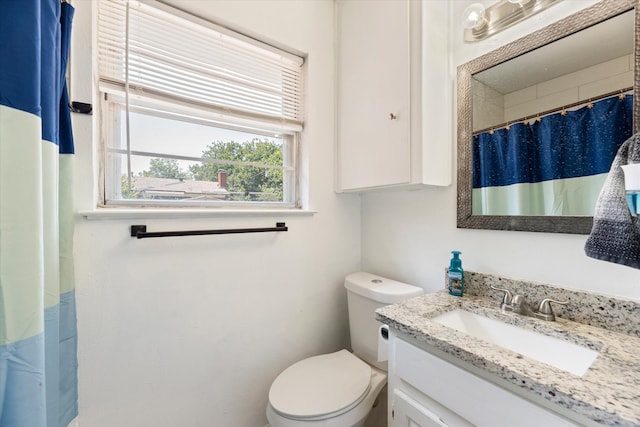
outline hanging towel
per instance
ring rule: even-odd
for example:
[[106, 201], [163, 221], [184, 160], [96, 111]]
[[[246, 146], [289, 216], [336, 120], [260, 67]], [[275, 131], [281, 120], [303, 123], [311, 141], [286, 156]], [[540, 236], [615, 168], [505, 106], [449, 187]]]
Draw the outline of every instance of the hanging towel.
[[640, 269], [640, 217], [631, 216], [626, 199], [623, 170], [620, 166], [632, 163], [640, 163], [640, 132], [632, 136], [621, 145], [614, 159], [609, 173], [598, 199], [595, 209], [592, 231], [585, 244], [585, 252], [587, 256], [601, 260], [620, 264], [635, 268]]

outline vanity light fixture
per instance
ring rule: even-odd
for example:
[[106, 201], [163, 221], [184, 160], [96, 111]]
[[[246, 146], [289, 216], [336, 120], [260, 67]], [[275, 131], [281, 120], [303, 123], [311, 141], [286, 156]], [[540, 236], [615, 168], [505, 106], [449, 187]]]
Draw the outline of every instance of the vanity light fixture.
[[501, 0], [496, 3], [486, 7], [480, 3], [472, 3], [463, 11], [464, 40], [468, 42], [473, 42], [482, 40], [493, 35], [546, 9], [561, 0]]

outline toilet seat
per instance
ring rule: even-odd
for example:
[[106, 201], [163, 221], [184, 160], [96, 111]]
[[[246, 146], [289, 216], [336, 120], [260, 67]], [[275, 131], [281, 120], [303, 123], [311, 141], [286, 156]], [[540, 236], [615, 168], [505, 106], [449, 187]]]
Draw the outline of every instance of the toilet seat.
[[335, 417], [348, 411], [360, 403], [365, 397], [369, 391], [372, 373], [370, 366], [345, 349], [334, 353], [311, 357], [295, 363], [281, 373], [273, 383], [269, 392], [269, 402], [275, 412], [286, 418], [309, 421]]

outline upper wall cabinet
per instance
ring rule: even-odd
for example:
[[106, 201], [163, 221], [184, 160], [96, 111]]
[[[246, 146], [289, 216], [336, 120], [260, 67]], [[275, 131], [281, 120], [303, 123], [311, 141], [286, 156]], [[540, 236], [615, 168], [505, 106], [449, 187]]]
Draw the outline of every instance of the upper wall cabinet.
[[450, 47], [448, 34], [449, 8], [448, 2], [440, 2], [409, 0], [382, 0], [371, 2], [352, 0], [338, 0], [336, 4], [337, 24], [337, 190], [341, 192], [370, 190], [385, 188], [410, 188], [425, 185], [451, 185], [452, 81], [450, 74]]

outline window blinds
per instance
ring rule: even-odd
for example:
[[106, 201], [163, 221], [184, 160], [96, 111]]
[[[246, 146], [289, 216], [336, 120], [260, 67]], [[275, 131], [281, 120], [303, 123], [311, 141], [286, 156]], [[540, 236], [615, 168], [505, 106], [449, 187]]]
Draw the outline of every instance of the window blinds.
[[270, 127], [296, 131], [302, 129], [303, 58], [262, 43], [156, 2], [127, 0], [103, 0], [98, 3], [98, 63], [100, 87], [103, 92], [132, 95], [140, 99], [150, 99], [163, 104], [169, 103], [208, 110], [220, 116], [263, 123]]

